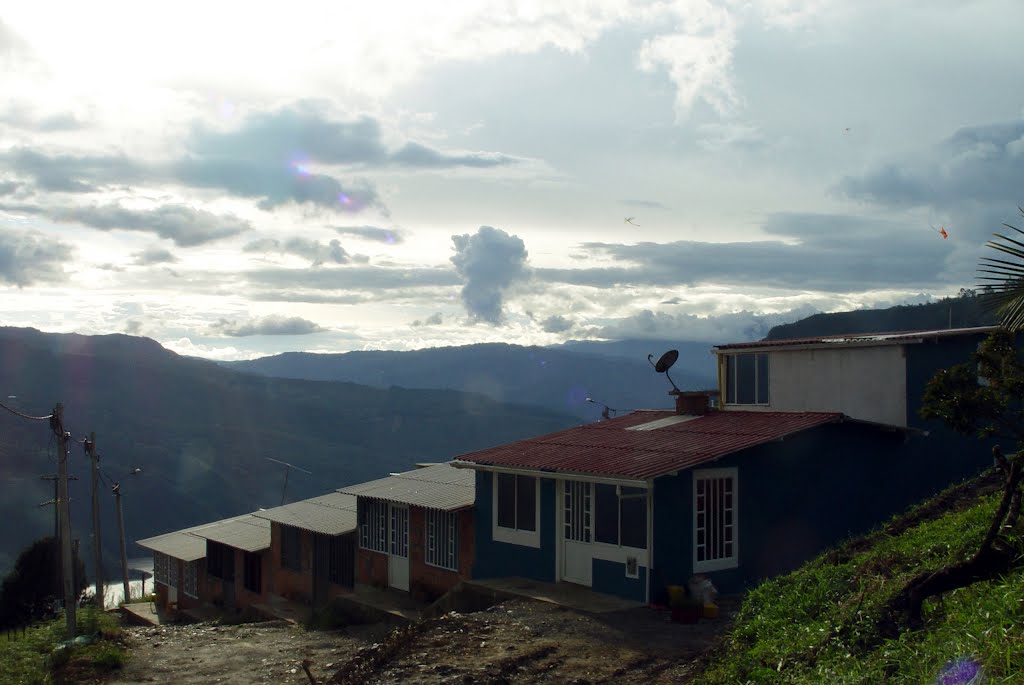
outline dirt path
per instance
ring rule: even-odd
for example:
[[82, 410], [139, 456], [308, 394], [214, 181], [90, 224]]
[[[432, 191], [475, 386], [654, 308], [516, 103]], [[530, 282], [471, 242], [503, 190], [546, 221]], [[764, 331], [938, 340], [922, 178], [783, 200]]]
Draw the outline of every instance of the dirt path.
[[184, 685], [235, 684], [298, 685], [309, 682], [301, 668], [302, 659], [309, 659], [318, 682], [373, 684], [530, 685], [537, 683], [595, 684], [600, 683], [686, 683], [695, 659], [725, 631], [738, 602], [723, 604], [723, 618], [690, 626], [671, 623], [665, 613], [644, 609], [600, 615], [581, 614], [543, 602], [517, 599], [474, 614], [452, 614], [395, 630], [383, 625], [351, 626], [340, 631], [314, 632], [280, 622], [226, 626], [207, 624], [126, 629], [133, 657], [113, 684], [130, 685], [145, 683], [172, 683]]

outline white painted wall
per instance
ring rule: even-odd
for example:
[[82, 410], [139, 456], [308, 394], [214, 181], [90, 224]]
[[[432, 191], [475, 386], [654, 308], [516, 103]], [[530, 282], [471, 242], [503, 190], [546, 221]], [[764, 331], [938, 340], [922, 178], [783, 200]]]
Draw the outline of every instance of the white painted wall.
[[839, 411], [853, 418], [901, 426], [907, 426], [906, 367], [903, 347], [898, 344], [872, 347], [852, 347], [832, 349], [770, 350], [770, 405], [764, 406], [731, 405], [736, 409], [754, 409], [782, 411]]

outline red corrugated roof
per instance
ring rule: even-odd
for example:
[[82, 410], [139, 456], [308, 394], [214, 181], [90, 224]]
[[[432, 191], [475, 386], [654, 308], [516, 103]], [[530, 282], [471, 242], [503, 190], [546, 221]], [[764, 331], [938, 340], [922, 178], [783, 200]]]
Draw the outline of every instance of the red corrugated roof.
[[755, 341], [718, 345], [713, 348], [717, 350], [725, 350], [806, 345], [820, 345], [825, 346], [859, 344], [901, 344], [924, 339], [992, 332], [996, 326], [985, 326], [983, 327], [871, 333], [828, 335], [824, 336]]
[[636, 479], [648, 479], [715, 460], [726, 455], [824, 424], [841, 421], [843, 414], [832, 412], [780, 412], [720, 411], [652, 430], [631, 430], [627, 429], [675, 415], [670, 411], [641, 411], [607, 421], [585, 425], [459, 456], [455, 461], [475, 464]]

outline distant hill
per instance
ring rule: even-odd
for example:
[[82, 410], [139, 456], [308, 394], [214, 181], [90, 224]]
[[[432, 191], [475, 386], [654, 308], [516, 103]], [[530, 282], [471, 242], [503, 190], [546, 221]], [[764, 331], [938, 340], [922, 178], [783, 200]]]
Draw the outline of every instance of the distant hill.
[[[481, 394], [444, 390], [380, 389], [349, 383], [270, 378], [235, 371], [208, 361], [178, 356], [151, 340], [123, 335], [93, 336], [45, 334], [32, 329], [0, 328], [0, 400], [29, 415], [47, 415], [58, 400], [64, 403], [66, 427], [77, 440], [95, 430], [103, 470], [110, 480], [122, 480], [126, 526], [130, 540], [280, 503], [284, 469], [264, 457], [287, 461], [314, 473], [310, 476], [292, 471], [288, 486], [289, 500], [316, 495], [347, 484], [377, 478], [424, 460], [443, 460], [464, 452], [564, 428], [579, 422], [579, 417], [538, 407], [499, 403]], [[0, 574], [4, 573], [22, 546], [52, 530], [53, 506], [38, 506], [53, 497], [52, 484], [39, 476], [56, 472], [56, 442], [46, 422], [31, 422], [0, 410], [0, 509], [5, 531], [0, 540]], [[89, 476], [82, 446], [74, 443], [69, 468], [80, 479], [72, 484], [72, 519], [76, 535], [89, 550]], [[117, 559], [112, 498], [104, 487], [104, 549], [107, 563]], [[139, 475], [126, 475], [136, 467], [143, 469]]]
[[[532, 404], [570, 413], [586, 421], [599, 419], [600, 406], [585, 401], [589, 397], [601, 401], [618, 410], [670, 407], [672, 402], [667, 393], [672, 387], [663, 376], [654, 372], [645, 355], [602, 355], [579, 352], [572, 349], [533, 347], [494, 343], [407, 351], [365, 351], [334, 354], [286, 353], [253, 360], [227, 363], [228, 368], [275, 377], [317, 380], [341, 380], [380, 387], [441, 388], [480, 393], [499, 401]], [[699, 354], [687, 352], [670, 373], [676, 384], [683, 389], [704, 388], [715, 383], [714, 364], [709, 345], [699, 345], [702, 373], [689, 370], [689, 358]], [[645, 344], [643, 348], [659, 357], [666, 343]]]
[[918, 330], [932, 330], [993, 325], [997, 322], [996, 317], [981, 305], [982, 298], [968, 295], [963, 297], [943, 299], [937, 302], [917, 305], [901, 305], [879, 310], [861, 310], [813, 315], [797, 322], [776, 326], [771, 329], [765, 339], [772, 340], [830, 335]]

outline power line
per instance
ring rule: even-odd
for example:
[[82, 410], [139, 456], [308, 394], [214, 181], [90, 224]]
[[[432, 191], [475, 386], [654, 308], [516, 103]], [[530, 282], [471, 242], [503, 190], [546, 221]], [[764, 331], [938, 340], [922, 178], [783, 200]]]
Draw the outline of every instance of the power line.
[[4, 409], [13, 414], [26, 419], [40, 421], [48, 421], [53, 418], [53, 414], [42, 416], [33, 416], [22, 413], [0, 402], [0, 408]]

